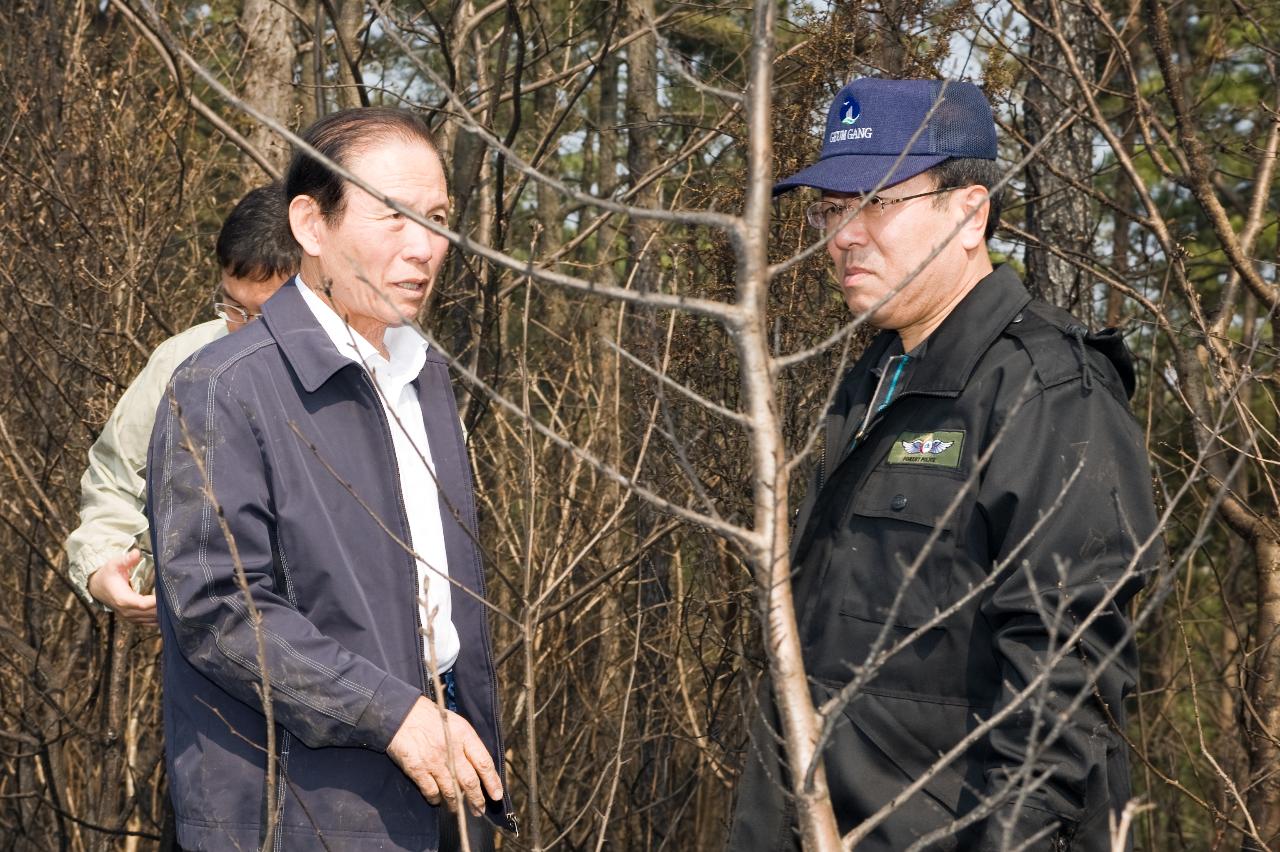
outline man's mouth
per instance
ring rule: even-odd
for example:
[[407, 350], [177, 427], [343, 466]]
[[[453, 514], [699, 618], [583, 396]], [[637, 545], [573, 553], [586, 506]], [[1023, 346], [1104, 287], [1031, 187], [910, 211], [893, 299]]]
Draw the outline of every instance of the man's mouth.
[[428, 283], [424, 280], [406, 281], [396, 282], [396, 287], [402, 289], [417, 293], [424, 292]]

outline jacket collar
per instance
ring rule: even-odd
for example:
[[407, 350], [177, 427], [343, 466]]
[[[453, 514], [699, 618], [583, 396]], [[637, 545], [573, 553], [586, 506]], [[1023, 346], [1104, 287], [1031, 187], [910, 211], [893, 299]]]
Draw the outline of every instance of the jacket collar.
[[979, 281], [929, 337], [925, 351], [915, 364], [906, 392], [957, 396], [967, 384], [979, 360], [1000, 334], [1031, 301], [1031, 296], [1011, 267], [1004, 263]]
[[[319, 323], [300, 292], [295, 276], [288, 281], [263, 305], [263, 319], [285, 358], [308, 393], [313, 393], [340, 370], [356, 364], [338, 352], [329, 335]], [[433, 345], [426, 352], [426, 365], [448, 363]]]
[[339, 353], [328, 335], [305, 302], [297, 284], [296, 276], [288, 281], [262, 306], [263, 319], [285, 358], [307, 392], [314, 392], [336, 373], [353, 362]]

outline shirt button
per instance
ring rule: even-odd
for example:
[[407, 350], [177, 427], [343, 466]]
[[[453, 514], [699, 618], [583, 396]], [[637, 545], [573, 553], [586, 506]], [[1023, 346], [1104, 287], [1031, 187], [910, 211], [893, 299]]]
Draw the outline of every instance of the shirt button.
[[906, 496], [902, 494], [898, 494], [893, 497], [890, 504], [891, 509], [895, 511], [899, 511], [905, 508], [908, 501]]

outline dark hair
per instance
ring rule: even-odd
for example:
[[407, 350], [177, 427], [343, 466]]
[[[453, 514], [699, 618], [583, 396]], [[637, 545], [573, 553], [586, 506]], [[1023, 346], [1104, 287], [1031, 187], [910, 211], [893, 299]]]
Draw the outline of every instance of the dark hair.
[[216, 256], [221, 269], [235, 277], [255, 281], [265, 281], [276, 277], [293, 275], [299, 270], [300, 250], [291, 233], [286, 202], [279, 182], [252, 189], [239, 201], [223, 223], [216, 242]]
[[[926, 173], [933, 176], [938, 188], [978, 185], [985, 187], [989, 194], [989, 211], [984, 237], [988, 241], [998, 227], [1003, 204], [1003, 190], [993, 190], [1003, 177], [1003, 172], [995, 160], [976, 158], [951, 158], [929, 169]], [[936, 203], [945, 204], [940, 198]]]
[[[405, 109], [378, 107], [359, 107], [339, 111], [317, 119], [302, 135], [303, 140], [327, 158], [349, 169], [352, 155], [390, 136], [413, 142], [422, 142], [438, 154], [434, 135], [421, 115]], [[294, 151], [285, 179], [285, 193], [288, 203], [301, 194], [316, 199], [325, 220], [332, 224], [340, 221], [345, 208], [345, 181], [329, 168], [304, 151]]]

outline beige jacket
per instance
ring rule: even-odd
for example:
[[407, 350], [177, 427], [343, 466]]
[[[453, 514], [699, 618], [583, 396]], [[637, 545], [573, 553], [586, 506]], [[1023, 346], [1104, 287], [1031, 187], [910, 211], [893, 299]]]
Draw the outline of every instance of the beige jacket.
[[65, 541], [70, 579], [79, 595], [92, 605], [96, 605], [87, 590], [89, 576], [111, 558], [138, 546], [144, 553], [132, 575], [134, 588], [141, 592], [150, 583], [153, 572], [145, 513], [145, 469], [149, 442], [158, 407], [173, 371], [195, 351], [228, 333], [225, 322], [219, 319], [197, 325], [164, 341], [154, 351], [145, 366], [124, 392], [88, 454], [88, 466], [81, 480], [80, 524]]

